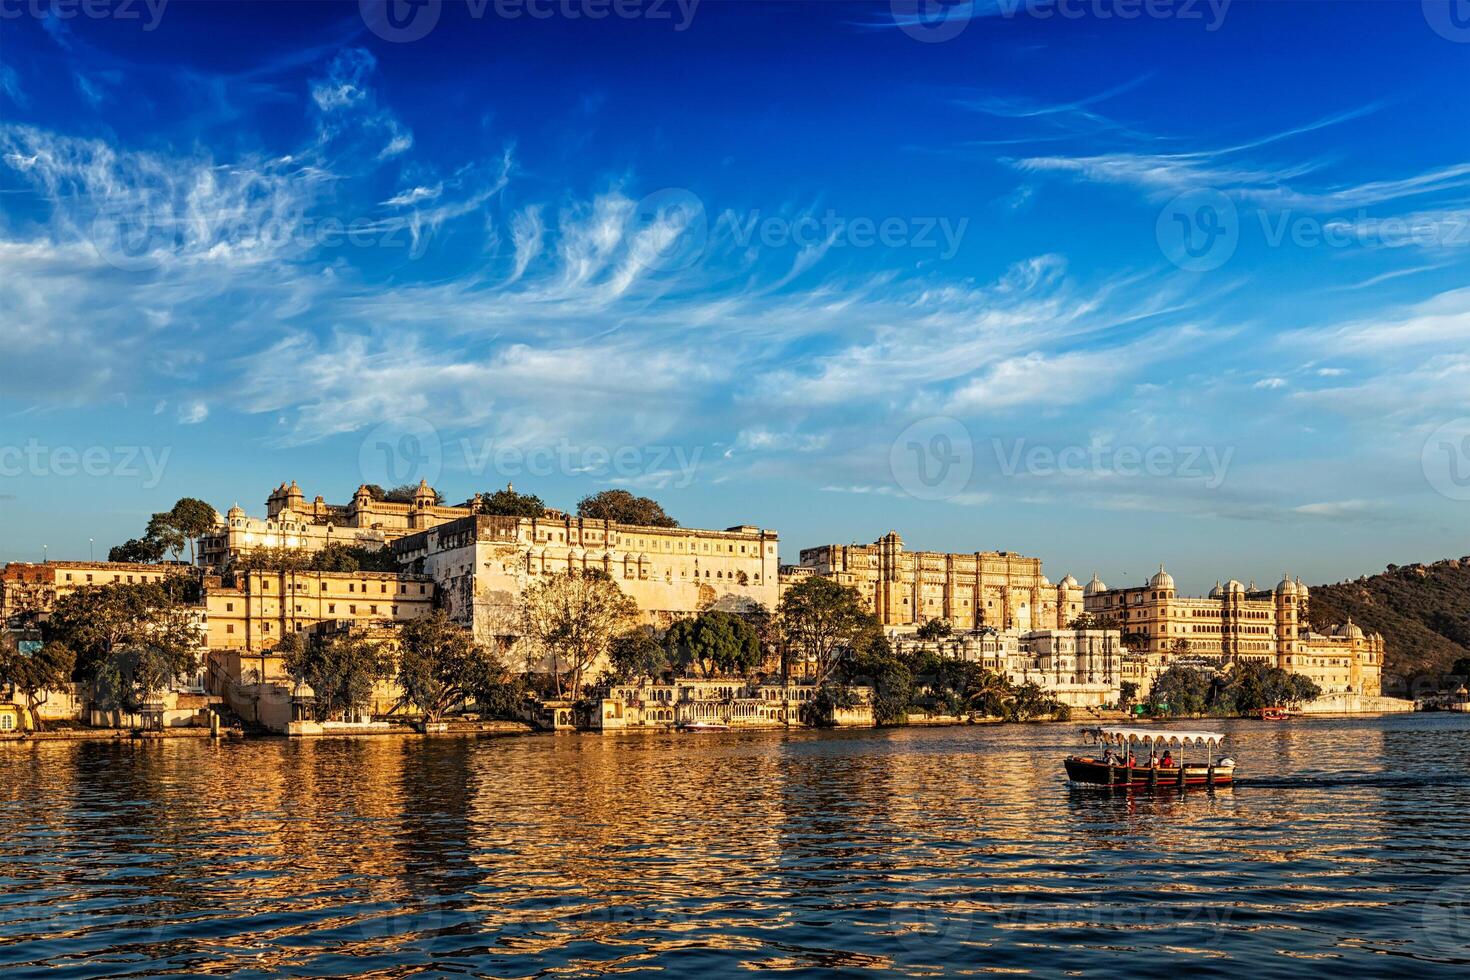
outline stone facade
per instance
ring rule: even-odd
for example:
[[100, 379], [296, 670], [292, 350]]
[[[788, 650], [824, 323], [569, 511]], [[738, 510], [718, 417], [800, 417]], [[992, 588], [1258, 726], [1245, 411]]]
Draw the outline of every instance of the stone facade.
[[426, 577], [387, 572], [362, 571], [346, 572], [254, 570], [235, 573], [226, 587], [218, 577], [206, 577], [205, 601], [208, 614], [210, 649], [256, 651], [271, 649], [287, 633], [304, 632], [319, 623], [335, 621], [363, 623], [408, 621], [428, 614], [433, 608], [435, 585]]
[[800, 551], [800, 566], [787, 569], [788, 581], [794, 582], [806, 574], [824, 575], [857, 589], [883, 626], [916, 626], [930, 619], [943, 619], [959, 631], [984, 628], [1029, 630], [1063, 628], [1084, 611], [1082, 589], [1070, 575], [1054, 586], [1042, 573], [1040, 560], [1005, 552], [946, 553], [905, 550], [898, 532], [890, 532], [871, 545], [827, 545]]
[[1265, 663], [1310, 677], [1327, 693], [1348, 691], [1367, 696], [1380, 695], [1384, 644], [1381, 635], [1368, 636], [1350, 622], [1323, 635], [1312, 632], [1308, 624], [1309, 588], [1286, 575], [1273, 589], [1262, 589], [1233, 580], [1213, 588], [1207, 597], [1179, 597], [1172, 576], [1162, 567], [1144, 586], [1111, 590], [1095, 575], [1083, 591], [1087, 613], [1115, 622], [1133, 648], [1147, 657], [1154, 675], [1175, 661], [1200, 661], [1221, 665], [1240, 662]]
[[739, 610], [758, 605], [773, 609], [778, 597], [777, 533], [742, 525], [722, 531], [636, 526], [574, 517], [549, 510], [542, 518], [480, 516], [464, 518], [395, 540], [391, 546], [402, 568], [430, 577], [439, 586], [442, 605], [453, 619], [470, 628], [481, 642], [513, 634], [517, 600], [527, 585], [548, 575], [593, 569], [604, 572], [636, 602], [646, 622], [660, 626], [707, 608]]

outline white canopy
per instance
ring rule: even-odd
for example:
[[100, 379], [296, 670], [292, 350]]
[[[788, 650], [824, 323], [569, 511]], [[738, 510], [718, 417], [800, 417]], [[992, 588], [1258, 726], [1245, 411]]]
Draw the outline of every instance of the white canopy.
[[1184, 731], [1150, 728], [1120, 728], [1105, 727], [1095, 730], [1102, 741], [1113, 744], [1125, 744], [1129, 742], [1138, 742], [1152, 746], [1156, 744], [1177, 744], [1184, 746], [1193, 744], [1214, 746], [1222, 742], [1225, 736], [1220, 733], [1193, 731]]

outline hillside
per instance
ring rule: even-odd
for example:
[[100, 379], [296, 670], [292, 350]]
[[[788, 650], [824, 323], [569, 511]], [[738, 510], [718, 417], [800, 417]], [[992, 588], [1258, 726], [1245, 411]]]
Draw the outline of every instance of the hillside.
[[1342, 622], [1349, 616], [1367, 631], [1383, 633], [1386, 645], [1385, 672], [1407, 677], [1445, 673], [1456, 659], [1470, 656], [1470, 556], [1427, 564], [1390, 565], [1384, 573], [1336, 584], [1311, 587], [1309, 613], [1315, 629]]

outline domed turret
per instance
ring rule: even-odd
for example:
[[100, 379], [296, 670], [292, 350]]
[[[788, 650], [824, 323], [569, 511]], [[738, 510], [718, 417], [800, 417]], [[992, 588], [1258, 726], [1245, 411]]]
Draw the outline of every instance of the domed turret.
[[1237, 594], [1244, 593], [1245, 587], [1242, 583], [1237, 580], [1231, 579], [1224, 586], [1226, 594]]
[[1361, 640], [1366, 637], [1362, 629], [1353, 623], [1349, 616], [1343, 630], [1343, 635], [1352, 640]]
[[1220, 599], [1224, 594], [1224, 590], [1219, 580], [1217, 580], [1214, 586], [1207, 596], [1212, 599]]
[[1084, 589], [1084, 596], [1094, 596], [1108, 591], [1106, 584], [1101, 580], [1095, 571], [1091, 580]]
[[1069, 589], [1076, 589], [1081, 586], [1076, 579], [1069, 573], [1059, 582], [1059, 587]]
[[229, 510], [226, 515], [226, 519], [232, 521], [245, 519], [247, 515], [243, 508], [236, 502]]
[[1159, 567], [1159, 571], [1149, 580], [1148, 586], [1152, 589], [1166, 590], [1173, 591], [1175, 588], [1175, 583], [1171, 575], [1166, 572], [1162, 562]]
[[1285, 573], [1282, 580], [1276, 586], [1275, 591], [1280, 595], [1296, 595], [1296, 585]]

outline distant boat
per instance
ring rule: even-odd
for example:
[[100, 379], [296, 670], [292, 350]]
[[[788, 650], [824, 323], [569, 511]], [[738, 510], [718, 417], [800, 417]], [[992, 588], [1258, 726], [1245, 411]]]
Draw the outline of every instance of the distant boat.
[[1291, 717], [1291, 713], [1286, 707], [1278, 706], [1260, 708], [1260, 718], [1264, 721], [1286, 721]]
[[[1072, 755], [1063, 760], [1067, 776], [1073, 783], [1131, 788], [1210, 786], [1232, 784], [1235, 762], [1230, 758], [1214, 759], [1215, 749], [1225, 739], [1221, 733], [1148, 728], [1140, 729], [1104, 727], [1086, 730], [1094, 742], [1109, 746], [1103, 757]], [[1191, 746], [1204, 747], [1206, 759], [1203, 763], [1186, 761], [1185, 752]], [[1152, 756], [1159, 752], [1170, 756], [1170, 765], [1150, 765], [1150, 759], [1138, 757], [1141, 750]], [[1121, 750], [1111, 761], [1108, 757], [1114, 745]], [[1179, 753], [1178, 760], [1171, 758], [1176, 747]]]
[[730, 730], [730, 726], [724, 724], [708, 722], [692, 722], [679, 725], [680, 729], [687, 732], [724, 732]]

